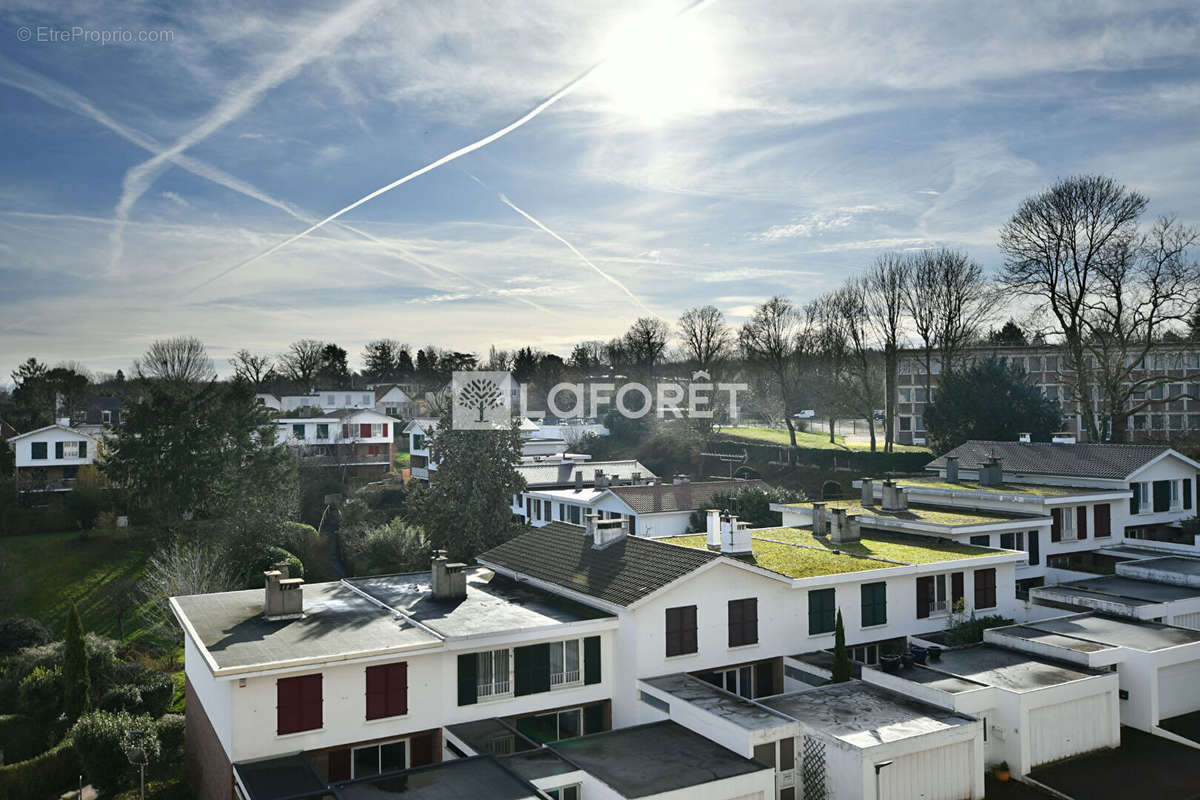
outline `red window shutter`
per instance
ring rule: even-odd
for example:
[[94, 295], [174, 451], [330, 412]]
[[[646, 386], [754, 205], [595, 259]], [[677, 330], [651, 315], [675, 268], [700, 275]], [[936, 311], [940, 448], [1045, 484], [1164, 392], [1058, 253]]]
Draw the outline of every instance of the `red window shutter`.
[[386, 438], [390, 438], [389, 433], [389, 424], [385, 423], [382, 426], [382, 435]]
[[1087, 523], [1087, 506], [1079, 506], [1077, 509], [1077, 538], [1082, 539], [1086, 539], [1088, 534]]
[[398, 716], [407, 714], [408, 710], [407, 703], [407, 663], [390, 664], [389, 675], [388, 711], [393, 715]]
[[328, 776], [327, 781], [332, 782], [350, 780], [351, 776], [351, 750], [347, 748], [329, 752]]
[[1099, 538], [1111, 536], [1111, 508], [1109, 504], [1105, 503], [1094, 506], [1095, 530], [1095, 537]]
[[389, 716], [388, 709], [388, 684], [387, 665], [369, 667], [365, 670], [366, 686], [366, 719], [371, 720], [383, 718]]
[[367, 438], [371, 437], [371, 423], [360, 423], [360, 436], [363, 438]]
[[277, 680], [277, 734], [282, 735], [291, 733], [301, 730], [300, 723], [300, 689], [297, 677]]
[[409, 743], [411, 767], [417, 767], [434, 763], [434, 733], [425, 733], [410, 738]]
[[1051, 541], [1056, 542], [1061, 541], [1062, 535], [1062, 509], [1055, 507], [1052, 511], [1052, 518]]
[[322, 688], [322, 676], [318, 674], [297, 679], [303, 682], [301, 686], [302, 699], [301, 706], [301, 730], [314, 730], [322, 727], [322, 707], [323, 703]]
[[350, 439], [350, 427], [348, 423], [343, 423], [342, 428], [342, 435], [343, 439]]

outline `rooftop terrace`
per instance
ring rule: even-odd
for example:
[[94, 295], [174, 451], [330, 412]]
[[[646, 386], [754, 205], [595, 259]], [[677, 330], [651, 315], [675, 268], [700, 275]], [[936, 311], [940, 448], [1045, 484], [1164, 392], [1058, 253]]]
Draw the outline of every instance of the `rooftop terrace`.
[[[1003, 551], [939, 540], [871, 533], [864, 533], [860, 542], [834, 544], [828, 538], [816, 537], [809, 528], [770, 528], [751, 531], [753, 563], [763, 568], [794, 578], [802, 578], [958, 560], [968, 558], [1009, 555], [1011, 551]], [[706, 534], [697, 534], [662, 538], [657, 541], [698, 549], [707, 549]]]

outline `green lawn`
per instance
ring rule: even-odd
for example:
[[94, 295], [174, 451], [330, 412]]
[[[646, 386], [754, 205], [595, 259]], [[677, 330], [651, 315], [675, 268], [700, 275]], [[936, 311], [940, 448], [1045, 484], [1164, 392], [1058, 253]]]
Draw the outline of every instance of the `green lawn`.
[[[720, 431], [720, 435], [760, 442], [783, 445], [790, 445], [790, 440], [787, 428], [737, 427], [723, 427]], [[796, 433], [797, 446], [804, 448], [852, 451], [869, 451], [870, 447], [869, 442], [852, 442], [847, 444], [843, 436], [835, 436], [835, 442], [831, 443], [827, 433], [798, 432]], [[895, 452], [930, 452], [927, 448], [908, 445], [895, 444]], [[881, 435], [876, 446], [882, 452], [883, 441]]]
[[[115, 531], [95, 531], [85, 540], [76, 532], [36, 534], [0, 538], [0, 551], [9, 563], [12, 586], [4, 588], [10, 595], [7, 611], [15, 615], [35, 617], [50, 625], [61, 635], [70, 602], [77, 603], [85, 629], [116, 638], [119, 634], [116, 610], [123, 596], [136, 592], [136, 584], [154, 547], [149, 533], [138, 529], [128, 528]], [[132, 607], [126, 614], [126, 634], [128, 639], [137, 639], [140, 619]]]

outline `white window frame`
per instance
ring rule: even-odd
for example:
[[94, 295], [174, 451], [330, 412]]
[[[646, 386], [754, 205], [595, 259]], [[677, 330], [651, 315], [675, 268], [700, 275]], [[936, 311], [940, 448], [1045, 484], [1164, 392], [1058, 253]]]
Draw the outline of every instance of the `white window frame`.
[[364, 405], [368, 406], [372, 405], [371, 399], [371, 395], [367, 394], [362, 394], [362, 401]]
[[[550, 643], [550, 650], [551, 664], [550, 679], [551, 689], [568, 688], [579, 686], [583, 684], [582, 656], [582, 645], [580, 639], [569, 639]], [[574, 669], [569, 669], [569, 653], [573, 648], [574, 654]], [[556, 670], [555, 658], [556, 652], [561, 656], [561, 669]]]
[[870, 666], [879, 664], [879, 645], [875, 644], [854, 646], [850, 648], [851, 659], [859, 663]]
[[[553, 800], [580, 800], [582, 797], [582, 783], [573, 783], [545, 790], [545, 793]], [[574, 795], [570, 796], [563, 794], [569, 790], [574, 790]]]
[[63, 459], [79, 459], [78, 450], [79, 441], [63, 441]]
[[930, 616], [948, 615], [950, 611], [949, 589], [946, 573], [934, 575], [934, 595], [930, 607]]
[[1153, 508], [1151, 486], [1150, 482], [1139, 482], [1135, 485], [1138, 487], [1139, 494], [1138, 515], [1146, 515], [1154, 513]]
[[1170, 509], [1173, 511], [1178, 511], [1182, 509], [1182, 494], [1180, 481], [1176, 480], [1170, 480]]
[[355, 752], [362, 750], [375, 749], [377, 752], [377, 764], [381, 764], [381, 754], [378, 750], [383, 746], [401, 743], [404, 745], [404, 750], [405, 756], [404, 761], [405, 765], [403, 769], [411, 768], [411, 747], [409, 738], [403, 738], [386, 741], [373, 743], [369, 745], [360, 746], [351, 748], [351, 779], [384, 774], [381, 769], [368, 775], [357, 775]]
[[[742, 666], [714, 671], [714, 675], [718, 677], [720, 687], [731, 693], [751, 700], [755, 695], [755, 671], [753, 665], [742, 665]], [[741, 692], [743, 682], [742, 671], [746, 670], [748, 677], [750, 694], [746, 695]]]
[[[511, 648], [504, 648], [476, 653], [477, 663], [477, 697], [479, 701], [494, 699], [513, 697], [513, 661]], [[486, 674], [491, 677], [486, 683], [482, 680], [485, 674], [484, 663], [489, 664]]]

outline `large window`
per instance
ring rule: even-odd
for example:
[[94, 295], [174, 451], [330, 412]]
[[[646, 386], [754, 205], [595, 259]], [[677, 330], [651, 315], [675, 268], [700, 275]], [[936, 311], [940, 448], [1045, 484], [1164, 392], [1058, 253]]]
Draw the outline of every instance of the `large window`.
[[665, 652], [667, 657], [695, 653], [698, 649], [697, 632], [697, 609], [695, 605], [666, 609], [665, 640]]
[[810, 590], [808, 594], [809, 635], [815, 635], [834, 631], [836, 614], [835, 599], [835, 591], [832, 587], [827, 589]]
[[1014, 533], [1004, 533], [1000, 534], [1000, 548], [1008, 550], [1025, 550], [1024, 539], [1024, 532], [1016, 532]]
[[33, 442], [31, 445], [31, 459], [38, 460], [44, 460], [48, 458], [48, 446], [46, 442]]
[[366, 695], [366, 719], [371, 720], [404, 715], [408, 713], [407, 700], [407, 663], [397, 663], [367, 667], [365, 671]]
[[558, 687], [568, 687], [600, 683], [602, 666], [600, 636], [589, 636], [582, 640], [578, 639], [522, 646], [508, 649], [462, 654], [458, 656], [458, 705], [467, 705], [494, 698], [517, 697], [549, 691]]
[[755, 670], [753, 664], [730, 669], [714, 671], [710, 680], [711, 683], [732, 693], [750, 699], [755, 698], [754, 676]]
[[326, 423], [318, 423], [316, 426], [316, 438], [319, 440], [329, 440], [329, 425]]
[[353, 748], [352, 752], [353, 778], [362, 778], [406, 769], [408, 765], [408, 739]]
[[305, 424], [294, 424], [291, 426], [293, 438], [300, 439], [305, 439]]
[[886, 583], [882, 582], [861, 585], [861, 602], [862, 626], [866, 627], [886, 624], [887, 618]]
[[997, 605], [996, 586], [996, 568], [974, 570], [974, 605], [976, 609], [988, 609], [993, 608]]
[[519, 732], [538, 743], [553, 742], [580, 736], [583, 732], [583, 716], [581, 707], [525, 717], [517, 720], [516, 727]]
[[567, 686], [580, 684], [582, 680], [579, 653], [579, 640], [574, 639], [550, 644], [550, 678], [551, 686]]
[[544, 791], [551, 800], [580, 800], [581, 796], [581, 784], [573, 784], [548, 790]]
[[322, 728], [322, 676], [318, 674], [281, 679], [277, 679], [277, 734], [282, 735], [310, 730], [316, 730]]
[[483, 652], [476, 654], [478, 667], [476, 684], [477, 688], [477, 697], [481, 699], [511, 694], [512, 690], [510, 671], [510, 653], [508, 649]]
[[1168, 480], [1162, 480], [1160, 481], [1154, 481], [1152, 486], [1153, 502], [1153, 511], [1157, 513], [1169, 511], [1172, 506], [1172, 487], [1175, 482]]
[[729, 600], [728, 605], [728, 647], [735, 647], [756, 644], [758, 640], [757, 598], [745, 598], [747, 599]]

